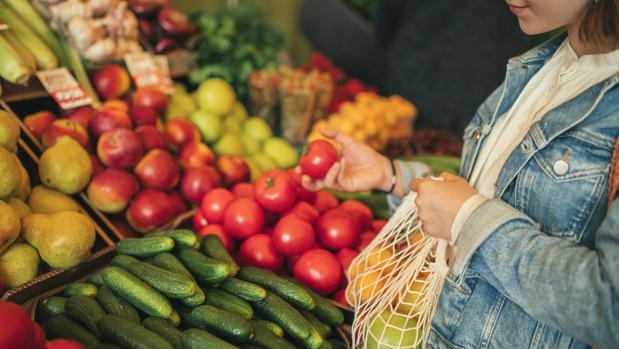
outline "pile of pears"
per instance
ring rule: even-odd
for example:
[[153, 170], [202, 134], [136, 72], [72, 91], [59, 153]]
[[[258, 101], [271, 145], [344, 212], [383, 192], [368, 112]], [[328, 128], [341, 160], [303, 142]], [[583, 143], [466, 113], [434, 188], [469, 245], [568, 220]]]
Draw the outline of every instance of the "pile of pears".
[[41, 157], [39, 165], [39, 177], [42, 184], [32, 188], [29, 175], [17, 156], [20, 131], [18, 122], [12, 115], [0, 110], [0, 280], [8, 290], [36, 278], [45, 269], [64, 269], [76, 266], [88, 257], [95, 240], [95, 228], [90, 218], [82, 213], [76, 201], [68, 195], [81, 191], [87, 184], [92, 174], [92, 165], [88, 155], [81, 145], [68, 136], [63, 137], [54, 145], [46, 150]]

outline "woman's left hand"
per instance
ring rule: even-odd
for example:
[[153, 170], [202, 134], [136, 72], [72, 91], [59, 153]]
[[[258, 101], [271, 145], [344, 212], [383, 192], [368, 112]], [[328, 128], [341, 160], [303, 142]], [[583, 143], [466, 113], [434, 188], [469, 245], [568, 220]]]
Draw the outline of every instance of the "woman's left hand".
[[411, 182], [410, 187], [411, 190], [417, 192], [417, 197], [414, 203], [418, 206], [419, 217], [423, 225], [423, 230], [428, 234], [435, 237], [445, 239], [449, 241], [451, 238], [451, 227], [456, 216], [460, 208], [465, 201], [477, 193], [475, 189], [463, 178], [449, 173], [444, 173], [440, 176], [445, 180], [441, 181], [429, 179], [416, 179]]

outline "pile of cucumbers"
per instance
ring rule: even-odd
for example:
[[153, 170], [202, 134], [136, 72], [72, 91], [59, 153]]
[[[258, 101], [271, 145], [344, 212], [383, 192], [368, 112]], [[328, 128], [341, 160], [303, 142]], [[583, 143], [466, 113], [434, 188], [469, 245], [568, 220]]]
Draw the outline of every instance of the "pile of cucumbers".
[[66, 338], [82, 343], [88, 349], [128, 348], [133, 349], [219, 349], [246, 348], [281, 349], [304, 348], [311, 349], [344, 348], [343, 342], [331, 338], [335, 328], [344, 322], [344, 315], [341, 310], [319, 295], [292, 279], [281, 277], [270, 271], [252, 267], [240, 268], [224, 247], [220, 239], [212, 234], [200, 240], [191, 230], [177, 229], [147, 235], [142, 238], [128, 238], [119, 242], [111, 265], [91, 275], [86, 282], [79, 282], [69, 285], [61, 295], [47, 298], [41, 304], [47, 336], [51, 339]]

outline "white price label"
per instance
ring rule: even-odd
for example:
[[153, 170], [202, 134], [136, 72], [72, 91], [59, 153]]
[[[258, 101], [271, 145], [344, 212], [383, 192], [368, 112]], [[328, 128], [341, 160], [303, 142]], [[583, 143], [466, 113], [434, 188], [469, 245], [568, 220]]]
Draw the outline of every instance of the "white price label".
[[151, 86], [160, 87], [162, 81], [153, 57], [147, 53], [142, 52], [138, 53], [133, 53], [125, 56], [124, 59], [127, 67], [136, 87], [139, 88]]
[[41, 71], [37, 72], [37, 76], [46, 90], [59, 105], [63, 109], [70, 109], [91, 104], [91, 99], [84, 91], [75, 79], [65, 67]]
[[167, 94], [173, 94], [174, 90], [173, 82], [170, 76], [168, 57], [164, 55], [153, 55], [152, 58], [157, 68], [160, 77], [161, 85], [160, 84], [161, 91]]

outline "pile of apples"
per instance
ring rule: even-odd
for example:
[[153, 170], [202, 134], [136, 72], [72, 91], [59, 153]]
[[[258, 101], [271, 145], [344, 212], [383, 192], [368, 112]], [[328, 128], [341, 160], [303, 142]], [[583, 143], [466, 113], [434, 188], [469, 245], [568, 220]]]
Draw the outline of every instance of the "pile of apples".
[[349, 200], [339, 203], [337, 197], [327, 191], [311, 192], [301, 185], [301, 172], [316, 178], [322, 178], [338, 156], [334, 148], [325, 141], [319, 141], [311, 144], [300, 161], [300, 170], [273, 170], [264, 172], [254, 184], [241, 182], [229, 189], [219, 188], [210, 191], [205, 195], [193, 220], [194, 228], [202, 235], [214, 234], [222, 239], [225, 247], [235, 255], [241, 264], [255, 266], [291, 275], [322, 295], [330, 295], [336, 300], [345, 304], [344, 292], [347, 282], [345, 273], [352, 260], [371, 242], [386, 222], [380, 219], [374, 220], [370, 208], [357, 200]]

